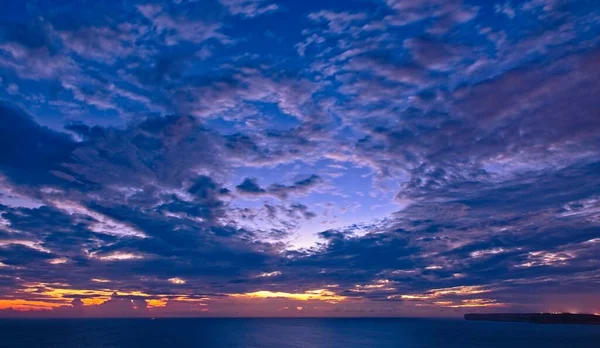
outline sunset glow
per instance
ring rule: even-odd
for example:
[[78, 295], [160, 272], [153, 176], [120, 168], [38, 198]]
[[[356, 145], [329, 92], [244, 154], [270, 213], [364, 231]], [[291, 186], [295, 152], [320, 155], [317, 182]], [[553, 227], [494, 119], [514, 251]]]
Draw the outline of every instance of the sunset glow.
[[337, 295], [333, 292], [326, 290], [321, 289], [315, 290], [307, 291], [303, 293], [288, 293], [282, 292], [260, 291], [250, 293], [242, 294], [231, 294], [230, 296], [235, 298], [260, 299], [278, 298], [295, 300], [302, 301], [307, 301], [311, 300], [320, 301], [324, 301], [328, 302], [335, 303], [345, 300], [346, 298], [342, 296]]

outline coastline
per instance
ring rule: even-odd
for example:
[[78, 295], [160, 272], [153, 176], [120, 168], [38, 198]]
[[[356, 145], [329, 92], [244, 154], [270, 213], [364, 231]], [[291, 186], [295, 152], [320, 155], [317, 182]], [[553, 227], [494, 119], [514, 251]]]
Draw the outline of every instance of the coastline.
[[464, 315], [464, 319], [468, 321], [485, 321], [508, 322], [526, 322], [538, 324], [568, 324], [591, 325], [600, 325], [600, 316], [593, 314], [552, 313], [484, 313], [480, 314], [476, 313], [468, 313]]

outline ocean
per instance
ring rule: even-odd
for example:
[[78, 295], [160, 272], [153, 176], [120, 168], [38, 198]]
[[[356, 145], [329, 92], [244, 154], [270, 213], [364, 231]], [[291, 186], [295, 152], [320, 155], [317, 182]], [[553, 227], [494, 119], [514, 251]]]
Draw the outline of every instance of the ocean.
[[528, 347], [559, 347], [600, 348], [600, 326], [564, 325], [544, 325], [524, 323], [470, 322], [458, 319], [410, 319], [406, 318], [380, 319], [225, 319], [202, 319], [39, 319], [0, 319], [0, 347], [198, 347], [207, 348], [218, 347], [237, 348], [329, 347], [342, 348], [369, 347], [405, 347], [409, 348], [444, 347], [507, 347], [511, 348]]

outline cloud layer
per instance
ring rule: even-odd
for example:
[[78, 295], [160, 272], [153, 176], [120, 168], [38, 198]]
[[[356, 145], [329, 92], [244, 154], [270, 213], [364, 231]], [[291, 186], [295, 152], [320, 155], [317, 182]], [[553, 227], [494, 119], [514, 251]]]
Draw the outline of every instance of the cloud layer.
[[370, 3], [223, 0], [207, 2], [181, 0], [169, 2], [113, 1], [109, 7], [75, 1], [59, 8], [46, 1], [9, 10], [0, 20], [0, 316], [371, 316], [404, 315], [443, 316], [478, 310], [571, 311], [600, 311], [597, 289], [600, 284], [600, 84], [600, 6], [584, 1], [530, 0], [517, 4], [501, 1], [377, 1]]

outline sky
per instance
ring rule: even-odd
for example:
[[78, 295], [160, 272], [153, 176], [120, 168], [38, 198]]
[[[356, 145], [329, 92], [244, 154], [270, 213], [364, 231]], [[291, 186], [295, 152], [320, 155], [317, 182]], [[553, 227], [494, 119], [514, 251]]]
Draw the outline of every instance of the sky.
[[317, 1], [249, 0], [0, 0], [0, 317], [337, 316], [459, 316], [466, 312], [523, 311], [600, 312], [600, 3], [595, 0], [321, 0]]

